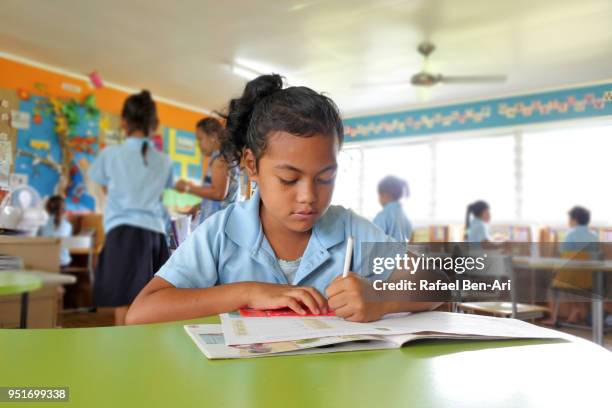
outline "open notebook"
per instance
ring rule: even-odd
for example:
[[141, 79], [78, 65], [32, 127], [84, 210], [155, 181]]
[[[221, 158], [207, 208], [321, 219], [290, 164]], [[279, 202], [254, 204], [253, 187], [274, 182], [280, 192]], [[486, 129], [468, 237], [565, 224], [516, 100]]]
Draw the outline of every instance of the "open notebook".
[[351, 323], [335, 317], [278, 317], [272, 318], [242, 317], [238, 314], [225, 314], [221, 316], [222, 324], [188, 325], [184, 328], [202, 352], [210, 359], [244, 358], [274, 355], [289, 355], [400, 348], [407, 343], [418, 340], [435, 339], [457, 339], [482, 340], [528, 338], [561, 338], [562, 334], [556, 331], [536, 326], [520, 320], [441, 312], [427, 312], [414, 314], [392, 315], [373, 323]]

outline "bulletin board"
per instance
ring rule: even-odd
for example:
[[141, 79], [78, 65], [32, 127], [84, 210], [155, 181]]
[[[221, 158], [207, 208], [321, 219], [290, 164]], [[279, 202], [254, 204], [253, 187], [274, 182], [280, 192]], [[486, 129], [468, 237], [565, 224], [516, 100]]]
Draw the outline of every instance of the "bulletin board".
[[15, 92], [13, 91], [0, 88], [0, 185], [9, 185], [8, 176], [12, 170], [13, 166], [15, 152], [16, 130], [11, 127], [10, 120], [11, 111], [20, 103]]
[[[104, 197], [99, 187], [88, 179], [87, 172], [91, 163], [104, 147], [121, 144], [125, 138], [120, 129], [120, 117], [116, 114], [100, 111], [91, 103], [73, 101], [71, 124], [64, 134], [58, 134], [58, 116], [54, 107], [57, 99], [0, 88], [0, 110], [0, 175], [0, 182], [9, 185], [11, 177], [34, 188], [44, 198], [54, 194], [65, 194], [67, 210], [73, 212], [100, 211]], [[197, 146], [197, 140], [194, 133], [177, 128], [161, 127], [152, 139], [158, 149], [169, 154], [172, 160], [175, 179], [183, 178], [201, 182], [203, 169], [202, 156]], [[175, 192], [170, 192], [163, 197], [171, 197], [170, 204], [184, 206], [197, 204], [200, 200], [192, 196]]]

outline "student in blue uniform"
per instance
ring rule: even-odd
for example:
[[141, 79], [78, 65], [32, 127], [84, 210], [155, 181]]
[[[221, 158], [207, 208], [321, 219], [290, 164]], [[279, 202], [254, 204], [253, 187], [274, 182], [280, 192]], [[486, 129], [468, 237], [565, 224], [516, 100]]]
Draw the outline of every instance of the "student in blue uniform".
[[[369, 277], [368, 268], [361, 266], [361, 242], [392, 242], [379, 228], [351, 211], [338, 206], [330, 206], [337, 169], [337, 156], [343, 140], [343, 126], [336, 106], [329, 98], [305, 87], [282, 88], [282, 78], [277, 75], [263, 75], [249, 82], [240, 98], [234, 99], [229, 104], [226, 126], [227, 136], [221, 149], [228, 163], [236, 164], [242, 161], [250, 176], [257, 184], [256, 192], [250, 200], [233, 204], [209, 217], [172, 255], [130, 307], [127, 318], [128, 323], [138, 323], [186, 319], [232, 311], [242, 307], [265, 309], [288, 307], [300, 314], [325, 312], [330, 307], [338, 316], [355, 321], [376, 320], [386, 313], [398, 310], [423, 310], [435, 307], [436, 303], [414, 302], [365, 302], [369, 286], [363, 279]], [[341, 277], [348, 236], [353, 236], [355, 241], [352, 257], [352, 273], [346, 278]]]
[[[58, 195], [48, 197], [45, 208], [49, 216], [47, 223], [39, 229], [38, 236], [59, 237], [70, 237], [72, 234], [72, 225], [64, 218], [65, 210], [65, 203], [64, 198]], [[60, 266], [68, 266], [72, 260], [68, 249], [62, 248], [60, 252]]]
[[410, 241], [412, 234], [412, 226], [403, 209], [400, 200], [409, 195], [408, 185], [406, 181], [394, 176], [387, 176], [379, 182], [378, 187], [379, 203], [383, 206], [383, 210], [378, 213], [372, 222], [378, 226], [388, 235], [400, 242], [406, 242]]
[[164, 214], [161, 200], [164, 188], [171, 188], [173, 184], [170, 157], [156, 150], [148, 138], [159, 125], [156, 106], [148, 90], [127, 97], [123, 107], [121, 123], [128, 137], [123, 144], [105, 148], [90, 166], [89, 175], [92, 180], [102, 185], [108, 196], [104, 216], [105, 244], [97, 265], [94, 282], [94, 304], [99, 307], [114, 307], [116, 325], [124, 324], [128, 306], [168, 258], [169, 254], [165, 236]]
[[[590, 214], [589, 210], [580, 206], [574, 206], [568, 213], [568, 224], [570, 228], [564, 240], [560, 246], [560, 252], [561, 256], [566, 258], [583, 260], [596, 259], [599, 253], [599, 240], [596, 234], [589, 230]], [[592, 275], [569, 269], [558, 272], [552, 283], [552, 287], [557, 290], [557, 297], [560, 291], [575, 292], [579, 293], [592, 290]], [[577, 323], [584, 320], [588, 314], [588, 304], [585, 302], [567, 302], [569, 305], [569, 313], [565, 320], [569, 323]], [[554, 325], [557, 323], [557, 300], [556, 297], [549, 304], [551, 312], [550, 320], [549, 318], [542, 323]]]
[[196, 136], [199, 143], [199, 147], [203, 155], [208, 157], [207, 169], [201, 186], [184, 180], [179, 180], [174, 188], [181, 192], [188, 192], [202, 198], [199, 208], [200, 212], [199, 224], [216, 212], [226, 207], [237, 200], [239, 187], [238, 182], [239, 172], [237, 166], [229, 166], [220, 153], [221, 142], [224, 132], [222, 124], [212, 116], [199, 121], [196, 127]]
[[574, 252], [583, 251], [591, 254], [591, 258], [595, 257], [599, 249], [598, 243], [599, 241], [598, 236], [589, 229], [590, 215], [590, 210], [580, 206], [575, 206], [568, 212], [569, 218], [569, 222], [568, 223], [570, 228], [566, 235], [564, 241], [561, 245], [561, 252]]
[[472, 242], [476, 243], [489, 242], [493, 241], [490, 235], [489, 228], [489, 224], [491, 216], [489, 204], [485, 201], [479, 200], [468, 205], [466, 213], [465, 226], [465, 238], [466, 242]]

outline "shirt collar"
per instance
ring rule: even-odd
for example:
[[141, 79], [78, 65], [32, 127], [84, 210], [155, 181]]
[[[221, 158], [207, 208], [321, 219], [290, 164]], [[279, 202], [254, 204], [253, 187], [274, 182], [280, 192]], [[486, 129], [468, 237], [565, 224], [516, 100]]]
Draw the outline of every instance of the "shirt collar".
[[395, 201], [391, 201], [385, 204], [383, 208], [385, 210], [392, 210], [399, 207], [401, 204], [397, 200]]
[[589, 227], [586, 225], [577, 225], [571, 229], [578, 231], [590, 231]]
[[133, 137], [127, 137], [124, 143], [126, 144], [133, 145], [142, 145], [143, 142], [147, 142], [148, 144], [152, 144], [152, 142], [149, 138]]

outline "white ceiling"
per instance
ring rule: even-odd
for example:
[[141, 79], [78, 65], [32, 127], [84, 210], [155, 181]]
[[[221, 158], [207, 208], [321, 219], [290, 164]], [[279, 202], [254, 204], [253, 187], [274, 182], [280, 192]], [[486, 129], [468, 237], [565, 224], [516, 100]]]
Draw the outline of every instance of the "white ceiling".
[[[246, 80], [232, 73], [231, 63], [237, 60], [284, 74], [291, 83], [303, 84], [328, 93], [348, 116], [407, 108], [427, 100], [427, 104], [497, 95], [612, 78], [612, 0], [342, 0], [332, 1], [310, 0], [293, 1], [263, 0], [204, 1], [198, 0], [1, 0], [0, 5], [0, 51], [83, 74], [97, 68], [105, 80], [133, 88], [147, 88], [157, 95], [209, 110], [219, 109], [242, 89]], [[361, 82], [407, 79], [421, 68], [421, 60], [414, 49], [424, 38], [433, 41], [438, 47], [428, 66], [433, 70], [448, 74], [509, 74], [507, 83], [492, 85], [442, 85], [432, 89], [429, 95], [420, 94], [409, 86], [355, 88]]]

